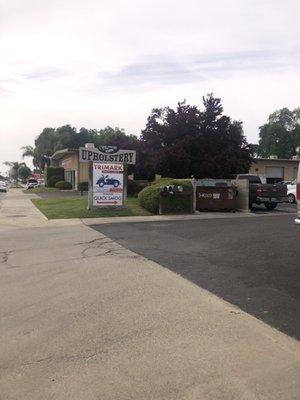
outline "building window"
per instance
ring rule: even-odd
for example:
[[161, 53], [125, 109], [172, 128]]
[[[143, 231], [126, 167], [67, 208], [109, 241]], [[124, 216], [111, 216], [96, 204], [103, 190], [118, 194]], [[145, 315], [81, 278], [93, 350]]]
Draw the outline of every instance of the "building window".
[[75, 187], [75, 171], [73, 170], [71, 171], [65, 171], [65, 179], [66, 181], [71, 183], [73, 188]]

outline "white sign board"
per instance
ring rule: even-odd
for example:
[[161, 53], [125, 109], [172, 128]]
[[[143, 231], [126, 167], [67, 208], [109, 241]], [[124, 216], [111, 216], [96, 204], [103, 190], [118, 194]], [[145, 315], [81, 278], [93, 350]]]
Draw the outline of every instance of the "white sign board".
[[115, 163], [100, 163], [94, 162], [92, 165], [92, 203], [93, 207], [100, 206], [124, 206], [124, 165]]
[[115, 163], [136, 164], [136, 150], [119, 150], [115, 148], [107, 146], [102, 146], [102, 149], [94, 148], [79, 147], [79, 162], [104, 162]]

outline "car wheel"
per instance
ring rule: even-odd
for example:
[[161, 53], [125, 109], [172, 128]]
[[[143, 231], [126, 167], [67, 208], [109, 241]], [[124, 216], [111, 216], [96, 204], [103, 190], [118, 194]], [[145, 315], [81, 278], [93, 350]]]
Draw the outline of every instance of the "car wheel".
[[277, 207], [277, 203], [264, 203], [265, 207], [269, 210], [272, 210], [276, 208]]
[[292, 204], [296, 203], [296, 199], [294, 195], [293, 194], [289, 194], [288, 196], [288, 200], [290, 204]]
[[118, 187], [120, 183], [118, 182], [120, 181], [115, 181], [114, 183], [114, 187]]

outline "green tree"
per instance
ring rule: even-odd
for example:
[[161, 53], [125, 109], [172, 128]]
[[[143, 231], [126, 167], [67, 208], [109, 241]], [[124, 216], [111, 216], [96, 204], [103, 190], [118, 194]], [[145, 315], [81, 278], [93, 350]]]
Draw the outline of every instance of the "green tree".
[[275, 155], [280, 158], [290, 158], [296, 154], [296, 149], [300, 144], [300, 107], [290, 111], [287, 107], [273, 112], [269, 117], [268, 122], [260, 127], [259, 136], [260, 137], [259, 142], [258, 154], [263, 157], [268, 157], [272, 155]]
[[22, 152], [22, 156], [23, 160], [25, 157], [30, 157], [32, 158], [32, 162], [35, 168], [39, 168], [39, 160], [37, 154], [37, 149], [32, 146], [28, 145], [26, 146], [22, 146], [21, 148]]
[[199, 110], [196, 106], [188, 105], [184, 102], [180, 102], [175, 110], [168, 107], [154, 109], [148, 119], [146, 126], [141, 135], [142, 147], [148, 171], [154, 171], [164, 176], [179, 178], [186, 178], [192, 176], [199, 178], [228, 178], [238, 173], [248, 172], [251, 161], [249, 147], [243, 134], [242, 123], [238, 121], [233, 121], [227, 116], [223, 115], [223, 110], [220, 99], [216, 98], [211, 94], [203, 99], [204, 111]]
[[35, 141], [34, 156], [37, 162], [38, 167], [42, 170], [44, 169], [45, 164], [45, 160], [44, 156], [50, 156], [54, 153], [54, 149], [56, 145], [57, 141], [57, 136], [55, 128], [51, 128], [47, 127], [49, 128], [44, 128], [43, 130], [38, 136]]
[[22, 163], [16, 162], [7, 161], [3, 163], [3, 164], [11, 168], [9, 169], [8, 173], [9, 177], [15, 181], [16, 186], [18, 186], [19, 171], [20, 167], [25, 166], [27, 165], [23, 162]]
[[25, 165], [21, 165], [18, 169], [18, 177], [23, 181], [21, 182], [26, 182], [26, 181], [29, 177], [31, 175], [31, 171], [29, 167]]

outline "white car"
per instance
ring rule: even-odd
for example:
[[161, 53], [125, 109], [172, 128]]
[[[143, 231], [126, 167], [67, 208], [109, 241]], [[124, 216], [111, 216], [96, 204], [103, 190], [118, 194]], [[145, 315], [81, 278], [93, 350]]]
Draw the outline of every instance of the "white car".
[[287, 193], [288, 199], [290, 204], [296, 203], [296, 192], [297, 184], [296, 179], [288, 184], [287, 185]]
[[7, 192], [7, 185], [5, 181], [0, 181], [0, 192]]
[[296, 183], [296, 198], [298, 210], [297, 217], [295, 220], [296, 225], [297, 224], [300, 224], [300, 166], [298, 169], [298, 175]]
[[30, 178], [29, 180], [28, 178], [27, 185], [27, 189], [31, 189], [36, 188], [40, 186], [37, 180], [32, 178]]

